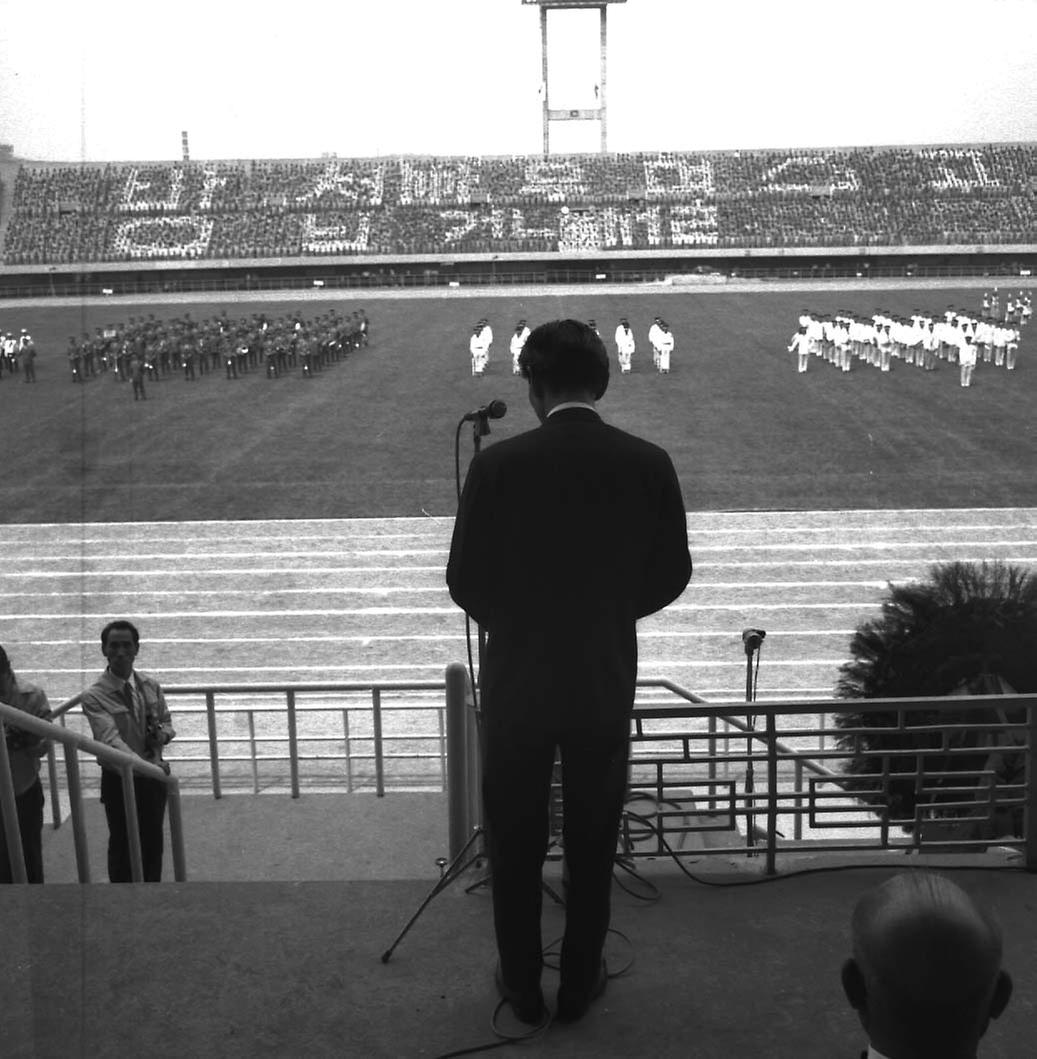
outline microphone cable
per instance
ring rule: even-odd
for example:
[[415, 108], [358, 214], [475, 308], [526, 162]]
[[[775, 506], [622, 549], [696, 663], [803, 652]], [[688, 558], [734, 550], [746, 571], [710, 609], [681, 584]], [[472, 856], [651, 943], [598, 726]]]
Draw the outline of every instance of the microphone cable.
[[[472, 643], [471, 617], [465, 610], [465, 634], [468, 668], [469, 684], [471, 691], [473, 708], [478, 714], [479, 706], [478, 694], [475, 676]], [[459, 446], [460, 442], [460, 434], [466, 420], [463, 416], [459, 421], [455, 433], [454, 453], [455, 471], [455, 488], [458, 507], [460, 506], [462, 487], [461, 483]]]

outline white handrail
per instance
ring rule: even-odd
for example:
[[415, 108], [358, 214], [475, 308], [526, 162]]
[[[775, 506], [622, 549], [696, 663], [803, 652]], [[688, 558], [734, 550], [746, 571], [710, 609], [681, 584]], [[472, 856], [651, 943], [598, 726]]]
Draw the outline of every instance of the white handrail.
[[[119, 772], [122, 780], [132, 878], [136, 882], [143, 881], [143, 866], [133, 778], [136, 774], [165, 783], [169, 789], [169, 810], [170, 834], [176, 881], [186, 881], [186, 871], [179, 780], [159, 767], [133, 754], [122, 751], [21, 710], [0, 701], [0, 798], [12, 874], [14, 882], [27, 882], [17, 816], [13, 782], [4, 729], [7, 724], [32, 733], [43, 739], [62, 743], [64, 749], [79, 882], [91, 882], [82, 806], [82, 794], [77, 753], [82, 751], [96, 756], [103, 765]], [[78, 695], [66, 708], [80, 700]]]

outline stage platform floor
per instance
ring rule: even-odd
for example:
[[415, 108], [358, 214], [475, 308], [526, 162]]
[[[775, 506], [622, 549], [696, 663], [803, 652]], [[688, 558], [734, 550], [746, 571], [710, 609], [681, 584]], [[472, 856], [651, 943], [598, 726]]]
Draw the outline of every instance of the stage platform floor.
[[[438, 877], [434, 860], [446, 851], [446, 809], [434, 794], [374, 797], [306, 794], [300, 800], [266, 794], [185, 801], [190, 882], [119, 886], [60, 882], [59, 844], [72, 840], [69, 827], [46, 839], [47, 886], [4, 888], [0, 919], [4, 950], [0, 1036], [4, 1059], [164, 1057], [433, 1057], [495, 1041], [489, 1022], [495, 1005], [491, 902], [486, 888], [464, 892], [480, 875], [471, 871], [434, 899], [385, 965], [380, 959]], [[608, 960], [614, 970], [634, 956], [630, 972], [614, 980], [583, 1021], [522, 1045], [520, 1054], [548, 1057], [684, 1057], [730, 1059], [762, 1055], [808, 1059], [857, 1058], [866, 1040], [840, 989], [839, 969], [849, 950], [849, 912], [860, 893], [909, 865], [944, 866], [952, 879], [994, 908], [1005, 929], [1005, 965], [1016, 982], [1012, 1003], [984, 1040], [982, 1059], [1029, 1059], [1037, 1026], [1037, 877], [1025, 874], [1003, 855], [880, 855], [864, 857], [822, 852], [778, 859], [782, 873], [801, 868], [846, 867], [737, 888], [692, 882], [669, 862], [638, 862], [644, 880], [659, 889], [653, 904], [615, 888], [613, 924], [631, 940], [609, 939]], [[702, 857], [687, 866], [713, 884], [758, 881], [763, 858]], [[90, 824], [94, 878], [103, 881], [103, 823], [94, 804]], [[546, 900], [544, 944], [561, 934], [563, 912]], [[545, 992], [552, 1007], [558, 976], [545, 972]], [[548, 865], [547, 877], [557, 883], [558, 865]], [[647, 895], [649, 887], [628, 878], [630, 886]], [[522, 1028], [504, 1017], [503, 1029]]]

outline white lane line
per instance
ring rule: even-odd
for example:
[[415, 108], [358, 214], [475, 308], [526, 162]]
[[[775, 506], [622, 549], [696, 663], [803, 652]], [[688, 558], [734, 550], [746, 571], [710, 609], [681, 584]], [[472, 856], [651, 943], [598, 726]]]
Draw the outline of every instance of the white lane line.
[[[315, 617], [399, 615], [462, 615], [457, 607], [370, 607], [360, 608], [278, 610], [198, 610], [138, 612], [135, 617], [142, 619], [198, 618], [230, 618]], [[797, 603], [763, 604], [749, 602], [741, 604], [671, 604], [666, 610], [672, 612], [699, 613], [705, 611], [743, 611], [747, 609], [773, 611], [859, 609], [866, 603]], [[109, 613], [20, 613], [0, 615], [0, 622], [35, 620], [109, 620]]]
[[[37, 536], [45, 532], [71, 533], [77, 530], [98, 535], [79, 539], [104, 543], [125, 539], [127, 530], [136, 530], [139, 535], [159, 535], [157, 531], [165, 531], [171, 535], [159, 538], [175, 541], [186, 537], [204, 539], [205, 529], [215, 529], [237, 539], [260, 539], [272, 535], [302, 536], [309, 540], [343, 535], [352, 529], [363, 530], [378, 524], [389, 527], [408, 522], [426, 528], [420, 531], [353, 533], [354, 538], [415, 537], [448, 529], [453, 525], [454, 515], [442, 516], [299, 520], [226, 520], [218, 521], [102, 523], [10, 523], [3, 528], [3, 534], [19, 532]], [[891, 520], [900, 519], [922, 527], [942, 527], [955, 522], [955, 516], [988, 521], [962, 524], [996, 528], [1012, 518], [1022, 519], [1037, 518], [1037, 508], [983, 507], [977, 508], [925, 508], [713, 511], [685, 511], [690, 522], [779, 523], [786, 519], [801, 520], [807, 532], [825, 532], [832, 527], [818, 524], [828, 518], [841, 527], [847, 518], [862, 518], [862, 525], [877, 528], [891, 528]], [[754, 532], [752, 527], [719, 525], [699, 530], [703, 532]], [[934, 523], [914, 523], [913, 518], [934, 518]]]
[[[207, 568], [199, 572], [209, 576], [233, 575], [264, 576], [290, 574], [294, 576], [305, 575], [394, 573], [445, 573], [444, 565], [437, 564], [428, 566], [401, 566], [397, 565], [377, 567], [366, 566], [350, 567], [333, 566], [325, 567], [278, 567], [262, 568], [244, 567], [220, 569]], [[66, 578], [101, 577], [108, 578], [158, 576], [185, 576], [184, 568], [146, 570], [135, 567], [128, 569], [106, 569], [102, 571], [64, 571], [28, 570], [12, 573], [0, 573], [0, 579], [11, 579], [29, 577]], [[34, 561], [44, 560], [49, 557], [33, 556]]]
[[[770, 551], [811, 552], [821, 554], [828, 552], [859, 552], [869, 550], [903, 550], [923, 547], [960, 548], [981, 545], [985, 548], [1004, 547], [1030, 548], [1037, 546], [1037, 537], [1026, 539], [984, 541], [968, 540], [926, 541], [918, 542], [909, 540], [881, 541], [870, 539], [847, 543], [777, 543], [730, 545], [698, 545], [691, 539], [688, 544], [694, 558], [697, 553], [763, 552]], [[213, 559], [265, 559], [330, 558], [334, 557], [359, 558], [367, 556], [386, 558], [405, 558], [409, 556], [447, 556], [449, 549], [445, 546], [441, 548], [397, 550], [373, 550], [351, 549], [291, 551], [277, 550], [265, 551], [172, 553], [152, 552], [135, 553], [136, 559], [151, 561], [171, 560], [180, 562]], [[78, 552], [43, 554], [34, 553], [24, 557], [32, 561], [82, 561], [102, 562], [111, 558], [103, 553], [87, 556]], [[7, 554], [7, 562], [17, 561], [18, 557]]]
[[[894, 565], [915, 567], [947, 562], [948, 556], [860, 559], [856, 560], [834, 559], [712, 561], [697, 564], [694, 576], [699, 577], [705, 572], [723, 569], [803, 567], [807, 568], [877, 566], [887, 568]], [[395, 566], [382, 567], [281, 567], [260, 569], [246, 567], [217, 569], [207, 568], [196, 572], [207, 577], [225, 576], [241, 577], [289, 575], [293, 577], [385, 573], [393, 574], [414, 573], [444, 573], [443, 565], [423, 566]], [[144, 577], [185, 577], [183, 568], [147, 570], [134, 568], [125, 570], [71, 571], [26, 570], [19, 572], [0, 572], [0, 580], [45, 579], [64, 579]], [[1003, 562], [1037, 564], [1037, 554], [1020, 556], [998, 556]], [[988, 555], [954, 556], [954, 561], [969, 562], [990, 561]]]
[[[452, 643], [465, 641], [465, 634], [420, 634], [354, 636], [305, 636], [305, 643], [364, 644], [385, 642], [435, 642]], [[170, 644], [181, 646], [194, 645], [285, 644], [285, 637], [148, 637], [141, 639], [149, 645]], [[729, 628], [716, 630], [670, 631], [638, 630], [638, 639], [682, 639], [737, 638], [738, 633]], [[84, 639], [66, 639], [24, 641], [13, 639], [7, 641], [8, 645], [30, 645], [36, 647], [94, 647], [97, 643], [97, 636]], [[853, 636], [855, 629], [796, 630], [784, 629], [766, 633], [768, 640], [783, 637]]]
[[[153, 673], [158, 672], [164, 675], [196, 673], [244, 673], [327, 672], [376, 671], [384, 669], [426, 670], [430, 669], [443, 670], [445, 663], [437, 661], [425, 663], [385, 663], [338, 665], [227, 666], [168, 667], [157, 666], [147, 671]], [[745, 669], [744, 659], [728, 661], [681, 661], [661, 659], [649, 659], [644, 661], [645, 666], [674, 668], [697, 669]], [[791, 668], [798, 665], [831, 666], [840, 666], [846, 659], [810, 660], [768, 661], [767, 666]], [[55, 675], [82, 674], [82, 669], [63, 669], [57, 668], [45, 671]], [[290, 683], [292, 678], [286, 678], [286, 683]]]
[[[50, 598], [115, 597], [119, 598], [160, 597], [282, 596], [359, 595], [386, 596], [393, 594], [448, 594], [446, 585], [426, 587], [407, 586], [393, 587], [326, 587], [227, 589], [154, 589], [142, 590], [92, 589], [88, 591], [0, 592], [0, 599], [15, 598]], [[735, 590], [767, 590], [791, 588], [825, 588], [858, 587], [883, 590], [890, 583], [889, 579], [881, 580], [831, 580], [739, 582], [701, 581], [694, 587], [701, 588]], [[910, 584], [918, 582], [919, 578], [898, 579], [894, 584]]]

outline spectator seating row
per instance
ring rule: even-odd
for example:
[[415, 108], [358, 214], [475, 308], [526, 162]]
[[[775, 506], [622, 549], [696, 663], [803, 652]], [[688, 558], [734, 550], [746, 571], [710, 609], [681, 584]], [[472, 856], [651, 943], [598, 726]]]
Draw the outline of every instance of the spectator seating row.
[[693, 246], [818, 246], [1037, 242], [1037, 145], [991, 145], [976, 147], [633, 154], [490, 158], [402, 158], [150, 164], [21, 166], [7, 201], [12, 212], [2, 253], [6, 264], [60, 263], [175, 258], [239, 258], [341, 253], [384, 254], [674, 248]]

